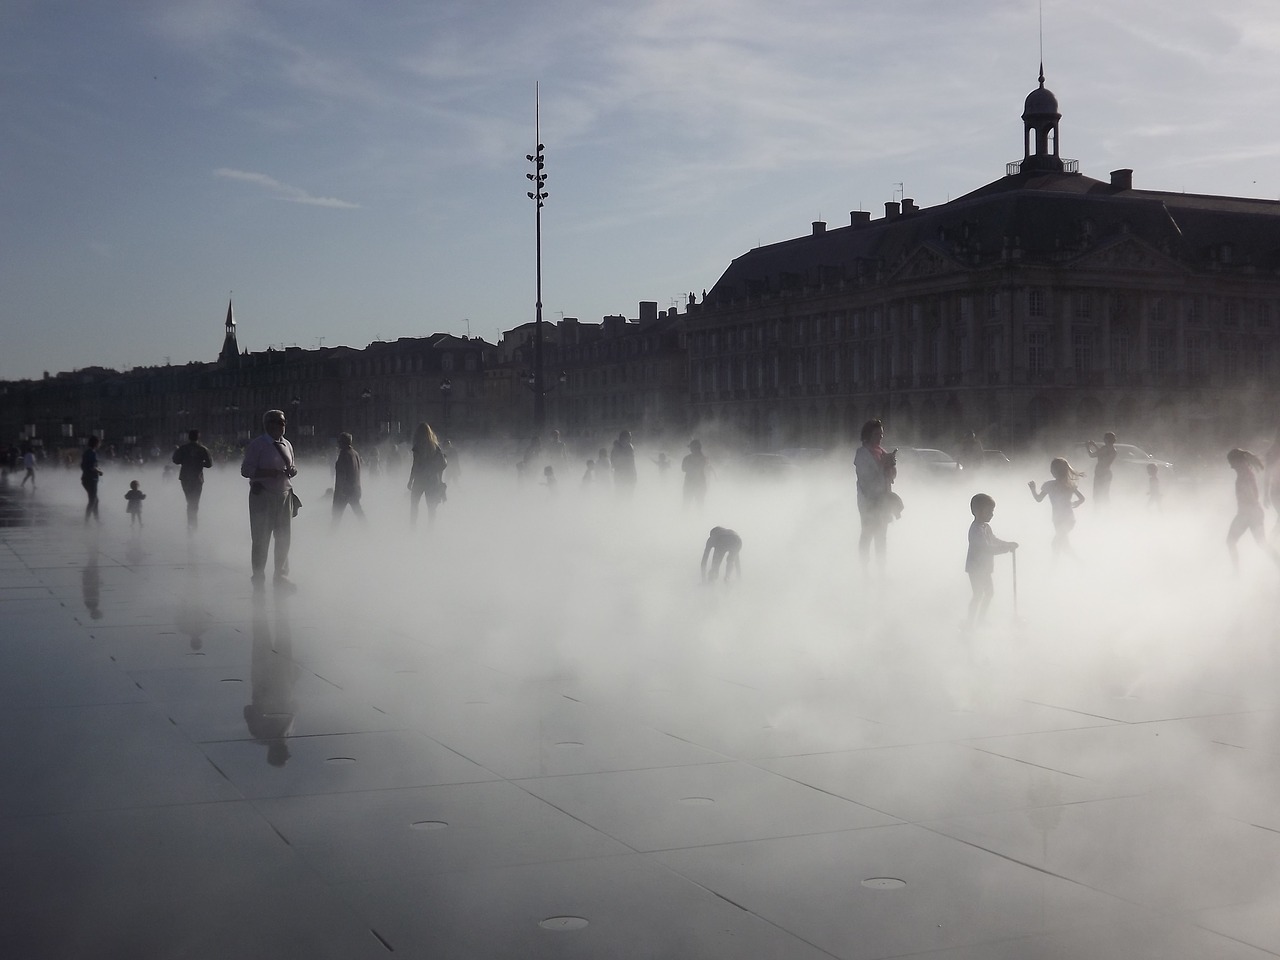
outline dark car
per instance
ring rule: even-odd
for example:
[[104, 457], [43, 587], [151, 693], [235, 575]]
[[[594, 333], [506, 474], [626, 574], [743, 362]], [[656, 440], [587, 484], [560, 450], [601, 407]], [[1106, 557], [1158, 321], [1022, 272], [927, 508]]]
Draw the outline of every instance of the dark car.
[[949, 480], [958, 480], [963, 470], [962, 465], [943, 451], [931, 448], [898, 447], [898, 466], [900, 474], [909, 476], [913, 475], [932, 479]]

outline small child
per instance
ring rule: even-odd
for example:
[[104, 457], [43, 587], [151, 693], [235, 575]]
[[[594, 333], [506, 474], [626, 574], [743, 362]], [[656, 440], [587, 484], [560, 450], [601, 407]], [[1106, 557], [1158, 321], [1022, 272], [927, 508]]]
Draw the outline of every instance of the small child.
[[127, 502], [127, 512], [130, 517], [131, 528], [135, 523], [139, 528], [143, 525], [142, 516], [142, 501], [147, 497], [140, 489], [139, 481], [135, 480], [130, 483], [130, 490], [124, 495]]
[[1068, 538], [1071, 530], [1075, 524], [1074, 510], [1086, 500], [1077, 487], [1077, 480], [1084, 475], [1073, 469], [1067, 460], [1059, 457], [1051, 460], [1050, 471], [1053, 479], [1043, 483], [1037, 494], [1035, 481], [1029, 481], [1028, 485], [1036, 501], [1041, 502], [1048, 495], [1051, 504], [1055, 535], [1052, 545], [1055, 558], [1063, 552], [1074, 557]]
[[1161, 510], [1162, 497], [1160, 480], [1158, 474], [1158, 466], [1153, 463], [1147, 465], [1148, 483], [1148, 489], [1147, 504], [1149, 509]]
[[595, 482], [595, 461], [591, 459], [587, 459], [585, 471], [581, 481], [584, 488], [588, 488]]
[[971, 582], [972, 594], [968, 615], [968, 627], [972, 628], [983, 621], [994, 592], [993, 577], [994, 555], [1016, 551], [1018, 543], [996, 539], [989, 525], [994, 513], [995, 501], [990, 495], [979, 493], [972, 497], [970, 504], [971, 513], [974, 518], [968, 532], [968, 550], [965, 568]]
[[554, 497], [556, 493], [556, 478], [553, 466], [547, 465], [544, 469], [544, 478], [541, 482], [548, 490], [548, 494]]
[[[742, 547], [741, 537], [732, 530], [716, 526], [710, 531], [701, 560], [701, 574], [704, 582], [714, 582], [718, 579], [721, 562], [725, 560], [725, 581], [727, 584], [735, 571], [740, 581], [741, 575], [739, 555]], [[707, 575], [707, 561], [710, 554], [712, 558], [710, 576]]]
[[1237, 472], [1235, 488], [1237, 503], [1237, 513], [1230, 526], [1227, 537], [1228, 548], [1234, 571], [1239, 573], [1239, 564], [1237, 544], [1245, 532], [1251, 532], [1255, 541], [1280, 566], [1280, 556], [1267, 542], [1264, 529], [1265, 522], [1264, 511], [1261, 503], [1255, 471], [1261, 472], [1265, 467], [1260, 459], [1249, 451], [1235, 447], [1227, 455], [1228, 464]]
[[659, 453], [658, 457], [652, 460], [657, 466], [660, 478], [665, 479], [672, 462], [664, 451]]

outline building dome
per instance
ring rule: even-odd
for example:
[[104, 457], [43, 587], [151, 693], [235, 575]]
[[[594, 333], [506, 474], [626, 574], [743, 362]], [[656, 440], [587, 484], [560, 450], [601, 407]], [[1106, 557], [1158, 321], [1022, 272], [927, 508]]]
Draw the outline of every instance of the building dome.
[[1044, 86], [1043, 76], [1040, 81], [1040, 87], [1029, 94], [1025, 101], [1023, 119], [1025, 120], [1031, 117], [1060, 117], [1059, 106], [1056, 96]]

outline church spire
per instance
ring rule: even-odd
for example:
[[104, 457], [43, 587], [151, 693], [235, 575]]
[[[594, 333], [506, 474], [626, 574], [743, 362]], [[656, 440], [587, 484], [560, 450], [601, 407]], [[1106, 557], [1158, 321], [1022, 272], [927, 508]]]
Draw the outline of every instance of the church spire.
[[236, 323], [234, 317], [232, 301], [229, 299], [225, 321], [225, 330], [224, 341], [218, 362], [223, 368], [235, 368], [239, 361], [239, 352], [236, 335]]

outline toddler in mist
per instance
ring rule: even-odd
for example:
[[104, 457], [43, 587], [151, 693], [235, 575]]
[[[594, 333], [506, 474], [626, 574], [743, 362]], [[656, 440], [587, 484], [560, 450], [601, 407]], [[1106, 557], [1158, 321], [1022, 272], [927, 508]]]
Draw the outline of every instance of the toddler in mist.
[[[714, 582], [718, 579], [721, 562], [725, 561], [725, 582], [727, 583], [735, 573], [741, 578], [740, 559], [739, 555], [742, 547], [742, 539], [735, 531], [721, 527], [713, 527], [705, 545], [701, 560], [701, 574], [703, 582]], [[707, 564], [709, 555], [711, 559], [711, 570], [708, 578]]]
[[994, 514], [995, 502], [990, 495], [979, 493], [971, 498], [970, 507], [973, 520], [968, 532], [968, 550], [965, 568], [970, 580], [972, 591], [972, 598], [969, 606], [967, 627], [972, 627], [983, 622], [994, 592], [993, 573], [995, 555], [1016, 551], [1018, 543], [1000, 540], [994, 536], [989, 524]]
[[140, 489], [139, 481], [135, 480], [130, 483], [130, 490], [124, 495], [127, 502], [127, 512], [130, 517], [130, 525], [142, 527], [142, 502], [147, 497]]
[[556, 491], [556, 485], [557, 481], [553, 466], [547, 465], [544, 469], [544, 478], [540, 483], [547, 487], [549, 496], [555, 497]]
[[1227, 544], [1234, 571], [1239, 573], [1238, 542], [1245, 532], [1250, 532], [1261, 548], [1280, 566], [1280, 556], [1266, 540], [1264, 529], [1265, 520], [1255, 471], [1263, 471], [1264, 465], [1256, 455], [1246, 450], [1234, 448], [1227, 455], [1227, 462], [1237, 473], [1235, 488], [1237, 503], [1237, 513], [1230, 525], [1227, 537]]
[[1052, 460], [1050, 464], [1051, 480], [1044, 482], [1037, 493], [1035, 481], [1029, 481], [1028, 485], [1034, 498], [1040, 503], [1046, 496], [1050, 499], [1055, 535], [1052, 544], [1054, 558], [1064, 552], [1074, 557], [1068, 537], [1075, 524], [1074, 510], [1086, 500], [1078, 488], [1078, 479], [1085, 475], [1073, 469], [1067, 460], [1059, 457]]
[[1148, 483], [1148, 489], [1147, 504], [1149, 509], [1161, 510], [1162, 504], [1162, 497], [1160, 479], [1158, 473], [1158, 467], [1155, 463], [1147, 465]]

